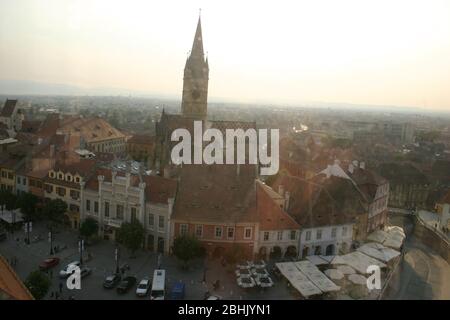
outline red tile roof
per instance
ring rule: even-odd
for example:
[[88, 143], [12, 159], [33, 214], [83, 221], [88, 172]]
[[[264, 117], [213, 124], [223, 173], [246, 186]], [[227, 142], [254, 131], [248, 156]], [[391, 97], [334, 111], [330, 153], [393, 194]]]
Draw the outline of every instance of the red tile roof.
[[18, 300], [34, 300], [34, 298], [15, 272], [8, 263], [4, 257], [0, 254], [0, 291], [6, 294], [9, 299]]
[[255, 186], [256, 170], [254, 165], [240, 165], [239, 170], [237, 165], [183, 165], [181, 169], [180, 181], [174, 208], [173, 220], [221, 223], [255, 223], [259, 221], [256, 209], [256, 201]]
[[273, 230], [296, 230], [300, 228], [300, 225], [288, 214], [278, 205], [270, 195], [271, 188], [259, 181], [257, 181], [257, 208], [259, 216], [260, 226], [260, 230], [266, 231]]

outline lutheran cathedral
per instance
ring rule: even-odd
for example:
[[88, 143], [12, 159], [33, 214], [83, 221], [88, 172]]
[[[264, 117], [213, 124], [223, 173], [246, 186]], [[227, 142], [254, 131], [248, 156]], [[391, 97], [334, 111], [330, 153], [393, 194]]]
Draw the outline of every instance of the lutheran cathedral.
[[[209, 70], [208, 60], [204, 53], [201, 22], [200, 16], [199, 18], [191, 51], [184, 68], [183, 87], [181, 107], [181, 114], [169, 114], [163, 111], [160, 121], [156, 125], [156, 148], [155, 167], [168, 176], [176, 175], [171, 164], [170, 153], [173, 147], [177, 142], [171, 142], [171, 134], [175, 129], [182, 128], [187, 129], [193, 136], [194, 121], [202, 121], [204, 128], [214, 128], [218, 129], [224, 133], [226, 128], [233, 129], [241, 129], [246, 130], [250, 128], [256, 128], [256, 124], [252, 122], [226, 121], [208, 120], [207, 109]], [[172, 172], [169, 175], [168, 171]]]

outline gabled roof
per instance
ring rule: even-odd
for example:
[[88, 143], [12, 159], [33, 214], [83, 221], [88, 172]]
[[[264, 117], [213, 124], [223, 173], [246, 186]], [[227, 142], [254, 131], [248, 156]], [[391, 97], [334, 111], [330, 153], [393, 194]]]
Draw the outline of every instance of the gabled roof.
[[238, 165], [227, 165], [182, 165], [178, 190], [172, 219], [177, 220], [197, 222], [226, 223], [255, 223], [259, 221], [256, 209], [256, 199], [255, 186], [256, 170], [254, 165], [240, 165], [238, 170]]
[[15, 109], [17, 102], [17, 100], [15, 100], [7, 99], [0, 113], [0, 116], [3, 117], [10, 117], [13, 113]]
[[366, 210], [361, 202], [362, 198], [352, 181], [348, 179], [332, 176], [328, 178], [317, 176], [311, 180], [307, 180], [287, 175], [279, 175], [273, 184], [274, 190], [278, 190], [281, 185], [285, 191], [289, 191], [290, 195], [289, 205], [286, 211], [304, 228], [344, 224], [353, 222], [355, 217], [366, 212]]
[[6, 295], [7, 299], [18, 300], [34, 300], [34, 298], [15, 272], [11, 267], [4, 257], [0, 254], [0, 291]]
[[257, 209], [259, 217], [260, 226], [260, 230], [264, 231], [275, 230], [295, 230], [300, 229], [299, 224], [276, 203], [273, 198], [272, 194], [275, 193], [272, 189], [260, 181], [258, 180], [256, 181], [257, 187]]

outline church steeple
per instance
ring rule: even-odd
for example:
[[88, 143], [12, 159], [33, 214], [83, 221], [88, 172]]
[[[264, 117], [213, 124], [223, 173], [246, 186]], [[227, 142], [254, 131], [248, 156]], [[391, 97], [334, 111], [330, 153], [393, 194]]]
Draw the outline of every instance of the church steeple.
[[189, 117], [202, 118], [206, 117], [207, 113], [207, 97], [209, 73], [209, 68], [208, 61], [204, 54], [201, 21], [200, 15], [199, 17], [196, 30], [191, 52], [186, 62], [184, 71], [182, 103], [182, 114]]
[[191, 52], [191, 56], [195, 56], [197, 58], [204, 58], [203, 43], [202, 33], [201, 24], [201, 17], [199, 16], [197, 27], [194, 40], [193, 43]]

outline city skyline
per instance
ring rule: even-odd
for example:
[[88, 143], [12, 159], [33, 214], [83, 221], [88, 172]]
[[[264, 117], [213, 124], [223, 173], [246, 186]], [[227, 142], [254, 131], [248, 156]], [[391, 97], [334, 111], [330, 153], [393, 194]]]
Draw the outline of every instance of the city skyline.
[[449, 5], [441, 0], [428, 3], [421, 1], [380, 2], [365, 8], [354, 1], [344, 1], [337, 4], [327, 1], [311, 3], [287, 4], [273, 7], [271, 2], [258, 3], [258, 15], [253, 14], [255, 3], [221, 5], [198, 1], [185, 4], [177, 1], [161, 4], [150, 2], [134, 1], [131, 6], [115, 2], [96, 1], [89, 5], [82, 1], [48, 1], [47, 5], [30, 2], [5, 2], [1, 4], [2, 11], [6, 13], [0, 38], [4, 44], [0, 53], [2, 70], [0, 91], [4, 91], [7, 82], [32, 82], [72, 86], [88, 92], [99, 92], [99, 88], [118, 88], [117, 92], [179, 96], [182, 85], [180, 74], [190, 49], [200, 6], [201, 6], [205, 48], [210, 62], [210, 94], [212, 100], [221, 99], [238, 102], [299, 103], [306, 101], [337, 102], [353, 104], [410, 106], [443, 111], [450, 109], [450, 94], [445, 92], [450, 62], [450, 25], [443, 17]]

